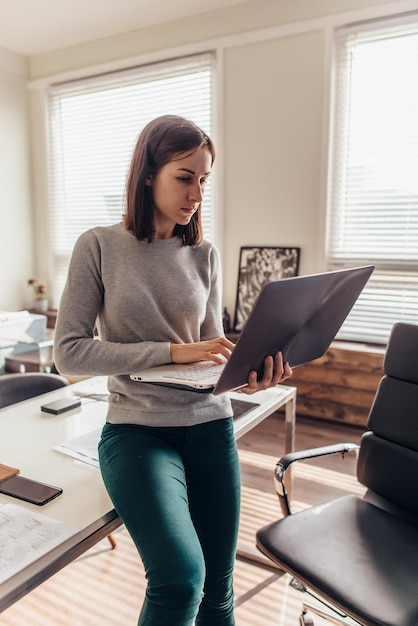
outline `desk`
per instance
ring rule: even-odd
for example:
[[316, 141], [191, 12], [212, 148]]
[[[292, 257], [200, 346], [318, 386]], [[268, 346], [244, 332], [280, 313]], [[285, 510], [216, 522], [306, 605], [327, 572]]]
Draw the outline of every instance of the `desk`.
[[[33, 563], [23, 569], [0, 585], [0, 613], [8, 607], [86, 551], [122, 524], [113, 507], [102, 482], [99, 470], [95, 467], [54, 451], [53, 447], [92, 430], [85, 415], [94, 407], [105, 420], [107, 402], [85, 398], [81, 408], [56, 416], [40, 411], [41, 404], [72, 395], [82, 388], [83, 381], [0, 410], [0, 462], [19, 468], [22, 475], [44, 482], [54, 484], [63, 488], [63, 494], [43, 507], [37, 507], [0, 494], [0, 505], [12, 502], [19, 505], [70, 525], [79, 529], [74, 535]], [[259, 403], [259, 406], [243, 414], [235, 421], [235, 431], [237, 439], [279, 408], [285, 407], [286, 451], [292, 451], [294, 436], [296, 388], [279, 386], [250, 396], [231, 392], [231, 399]]]

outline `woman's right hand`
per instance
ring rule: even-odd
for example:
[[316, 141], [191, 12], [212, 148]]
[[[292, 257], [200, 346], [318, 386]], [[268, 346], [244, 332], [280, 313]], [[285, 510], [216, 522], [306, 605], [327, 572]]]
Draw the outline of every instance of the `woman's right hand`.
[[258, 391], [267, 389], [273, 387], [283, 382], [292, 375], [292, 370], [287, 362], [283, 362], [283, 357], [281, 352], [277, 352], [274, 357], [270, 356], [266, 357], [264, 364], [264, 369], [263, 374], [260, 380], [257, 380], [257, 374], [254, 370], [250, 372], [247, 385], [239, 389], [239, 391], [248, 394], [252, 394]]
[[193, 343], [177, 344], [171, 344], [170, 347], [171, 358], [173, 363], [184, 364], [199, 361], [213, 361], [216, 363], [222, 363], [229, 359], [231, 352], [234, 348], [234, 343], [230, 341], [226, 338], [222, 336], [211, 340]]

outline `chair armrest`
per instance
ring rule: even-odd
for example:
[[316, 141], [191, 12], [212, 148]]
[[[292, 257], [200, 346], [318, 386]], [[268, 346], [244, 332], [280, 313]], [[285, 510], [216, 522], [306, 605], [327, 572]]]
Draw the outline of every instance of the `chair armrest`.
[[349, 443], [338, 443], [311, 449], [288, 453], [279, 460], [276, 466], [274, 474], [276, 491], [278, 496], [282, 512], [285, 517], [291, 514], [290, 505], [287, 492], [285, 485], [285, 475], [288, 468], [295, 462], [307, 460], [328, 455], [339, 454], [343, 456], [348, 453], [353, 451], [357, 452], [359, 448], [359, 444]]

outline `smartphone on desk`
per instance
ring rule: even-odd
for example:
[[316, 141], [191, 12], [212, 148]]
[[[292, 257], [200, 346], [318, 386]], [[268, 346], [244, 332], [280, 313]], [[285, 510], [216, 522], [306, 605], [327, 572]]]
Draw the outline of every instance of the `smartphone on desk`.
[[62, 493], [62, 489], [17, 475], [5, 480], [0, 483], [0, 493], [14, 497], [39, 506], [48, 503]]

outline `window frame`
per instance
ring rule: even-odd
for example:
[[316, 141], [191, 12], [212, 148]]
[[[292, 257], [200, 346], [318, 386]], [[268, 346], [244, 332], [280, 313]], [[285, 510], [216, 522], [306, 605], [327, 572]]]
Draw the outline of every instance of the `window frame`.
[[[54, 206], [54, 161], [57, 157], [54, 153], [52, 125], [51, 100], [61, 94], [82, 92], [106, 90], [107, 86], [114, 86], [119, 80], [122, 85], [136, 82], [134, 77], [138, 77], [140, 83], [147, 83], [147, 78], [152, 81], [159, 72], [163, 78], [168, 74], [188, 73], [188, 67], [193, 74], [193, 66], [198, 72], [201, 65], [209, 71], [209, 87], [210, 92], [208, 109], [209, 125], [200, 124], [211, 136], [216, 144], [215, 132], [216, 128], [216, 114], [217, 110], [215, 98], [217, 78], [217, 60], [215, 51], [211, 50], [170, 58], [165, 58], [147, 63], [139, 63], [132, 67], [123, 68], [74, 79], [48, 84], [45, 90], [46, 133], [47, 139], [47, 176], [48, 192], [47, 213], [50, 267], [49, 278], [51, 306], [57, 309], [63, 288], [74, 241], [68, 250], [60, 253], [56, 243], [58, 231], [54, 221], [59, 213]], [[214, 241], [219, 230], [219, 213], [218, 202], [219, 194], [216, 162], [205, 194], [203, 222], [204, 226], [204, 236]], [[160, 113], [149, 115], [142, 126], [135, 129], [123, 180], [123, 192], [128, 167], [136, 137], [145, 123]], [[173, 113], [184, 114], [180, 111], [170, 109], [161, 113]], [[81, 228], [79, 234], [87, 229]], [[193, 119], [191, 115], [184, 115]], [[91, 224], [90, 228], [98, 224]]]
[[[345, 51], [343, 46], [350, 46], [352, 38], [357, 37], [361, 45], [365, 36], [377, 39], [402, 31], [413, 31], [418, 38], [418, 12], [406, 16], [375, 19], [360, 23], [342, 26], [334, 30], [333, 68], [331, 84], [331, 105], [327, 187], [325, 264], [328, 271], [361, 265], [374, 264], [376, 268], [374, 273], [355, 306], [338, 334], [336, 339], [386, 345], [392, 325], [397, 321], [416, 322], [418, 317], [418, 256], [413, 260], [401, 257], [393, 258], [388, 255], [373, 256], [363, 250], [363, 254], [344, 253], [344, 244], [340, 248], [336, 242], [340, 231], [345, 237], [344, 206], [347, 210], [348, 167], [346, 162], [348, 149], [344, 142], [348, 132], [349, 117], [352, 109], [348, 112], [351, 101], [347, 95], [350, 91], [350, 76], [351, 66], [343, 67]], [[416, 199], [417, 204], [414, 215], [418, 218], [418, 193]], [[418, 238], [418, 224], [416, 223], [414, 235]], [[353, 195], [354, 184], [351, 190]]]

